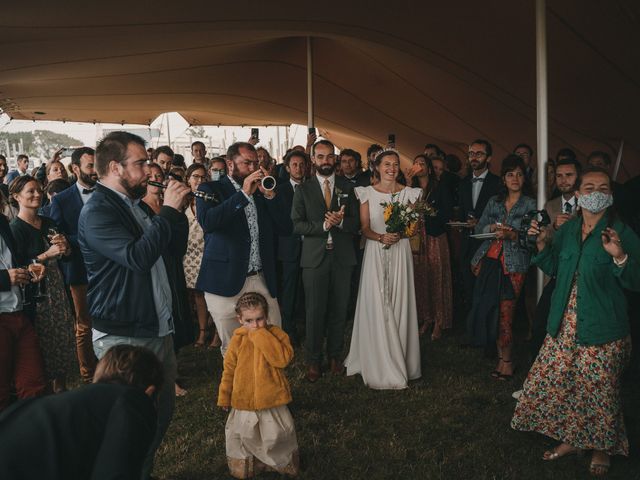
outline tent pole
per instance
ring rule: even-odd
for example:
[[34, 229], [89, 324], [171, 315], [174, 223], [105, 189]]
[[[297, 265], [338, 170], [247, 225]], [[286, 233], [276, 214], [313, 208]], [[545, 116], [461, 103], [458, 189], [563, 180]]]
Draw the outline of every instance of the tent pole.
[[620, 145], [613, 173], [612, 180], [616, 181], [621, 165], [623, 149], [624, 145], [624, 139], [622, 139]]
[[314, 104], [313, 99], [313, 56], [312, 39], [311, 37], [307, 37], [307, 97], [307, 101], [308, 119], [307, 124], [308, 128], [314, 128], [314, 112], [313, 108]]
[[[548, 108], [547, 85], [547, 56], [546, 21], [546, 0], [536, 0], [535, 8], [536, 14], [536, 75], [537, 119], [537, 139], [538, 163], [537, 167], [538, 185], [537, 200], [538, 208], [542, 208], [546, 202], [546, 163], [549, 157], [548, 152]], [[537, 284], [537, 297], [540, 298], [543, 286], [543, 273], [538, 269]]]

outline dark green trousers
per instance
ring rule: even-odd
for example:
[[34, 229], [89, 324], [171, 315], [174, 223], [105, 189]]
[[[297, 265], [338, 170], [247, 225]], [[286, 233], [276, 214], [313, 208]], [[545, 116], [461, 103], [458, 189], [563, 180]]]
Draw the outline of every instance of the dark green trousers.
[[319, 266], [315, 268], [304, 268], [302, 273], [305, 293], [306, 313], [306, 338], [305, 345], [308, 364], [320, 365], [322, 360], [322, 349], [325, 332], [327, 339], [327, 354], [328, 358], [342, 359], [344, 344], [345, 329], [350, 293], [352, 266], [345, 266], [336, 261], [333, 251], [327, 251], [324, 258]]

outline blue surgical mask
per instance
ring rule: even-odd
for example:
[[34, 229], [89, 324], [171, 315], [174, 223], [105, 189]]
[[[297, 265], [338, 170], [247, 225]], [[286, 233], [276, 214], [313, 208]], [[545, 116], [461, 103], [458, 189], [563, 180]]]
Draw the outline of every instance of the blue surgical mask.
[[211, 180], [214, 181], [218, 181], [225, 175], [224, 171], [220, 170], [212, 170], [211, 173]]
[[598, 213], [613, 205], [613, 196], [599, 191], [595, 191], [588, 194], [580, 195], [577, 202], [580, 207], [594, 214]]

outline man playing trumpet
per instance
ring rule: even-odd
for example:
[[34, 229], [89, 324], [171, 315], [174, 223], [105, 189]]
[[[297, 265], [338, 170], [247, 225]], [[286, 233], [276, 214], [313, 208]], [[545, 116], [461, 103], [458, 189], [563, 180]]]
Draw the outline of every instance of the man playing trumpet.
[[200, 197], [196, 199], [196, 216], [204, 231], [205, 245], [202, 262], [196, 286], [198, 290], [205, 292], [207, 307], [215, 323], [222, 343], [220, 352], [224, 355], [233, 332], [237, 327], [235, 307], [238, 298], [247, 291], [259, 292], [267, 298], [271, 323], [280, 326], [281, 316], [277, 300], [276, 251], [275, 237], [291, 235], [292, 225], [286, 204], [271, 186], [267, 171], [259, 167], [255, 147], [249, 143], [237, 142], [230, 146], [227, 152], [227, 166], [229, 174], [218, 181], [200, 184], [199, 190], [216, 196], [220, 203], [203, 201]]

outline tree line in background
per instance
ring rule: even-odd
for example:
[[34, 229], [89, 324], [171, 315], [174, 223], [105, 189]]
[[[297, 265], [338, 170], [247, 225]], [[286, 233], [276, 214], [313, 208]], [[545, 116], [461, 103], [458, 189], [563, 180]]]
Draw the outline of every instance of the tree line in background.
[[63, 147], [71, 147], [83, 145], [82, 141], [64, 134], [62, 134], [47, 130], [35, 130], [32, 132], [0, 132], [0, 153], [6, 156], [8, 161], [12, 164], [15, 160], [17, 155], [22, 153], [26, 154], [37, 164], [37, 159], [44, 161], [50, 159], [57, 150]]

